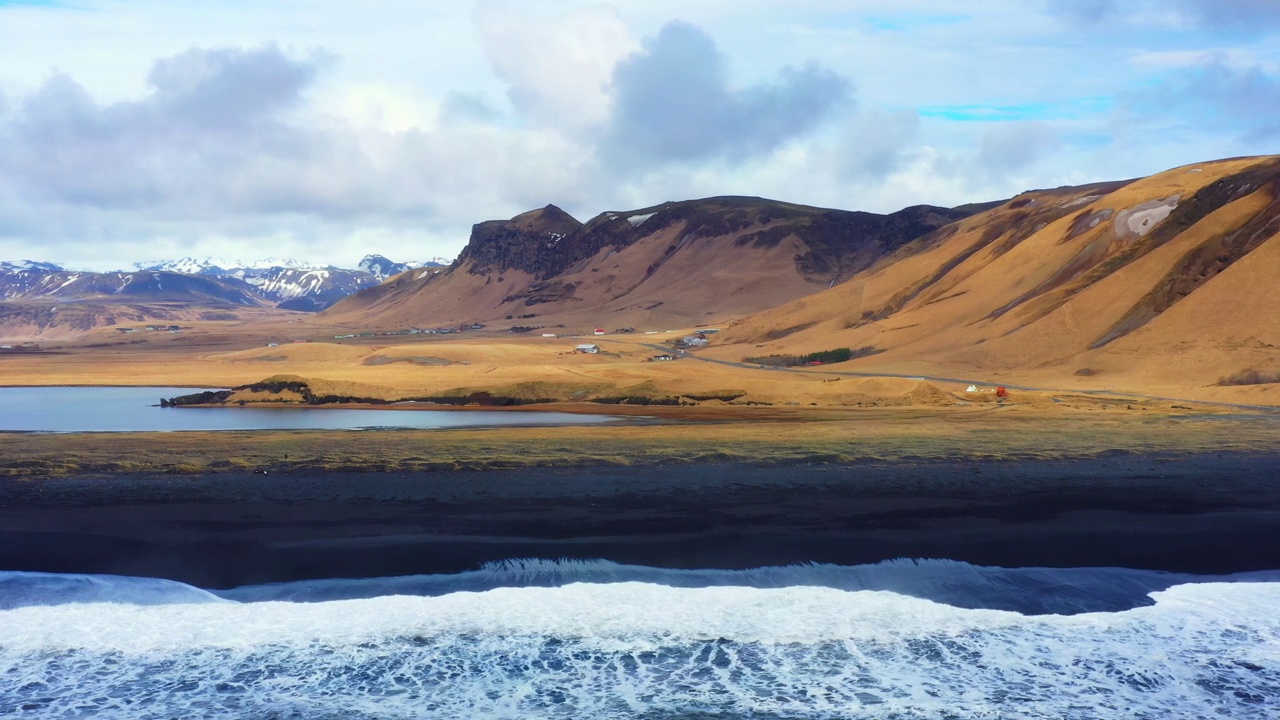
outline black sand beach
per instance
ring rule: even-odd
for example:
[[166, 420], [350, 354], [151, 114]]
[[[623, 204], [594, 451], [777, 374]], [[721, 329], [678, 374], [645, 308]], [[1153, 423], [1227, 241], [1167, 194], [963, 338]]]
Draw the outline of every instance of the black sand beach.
[[806, 562], [858, 564], [900, 557], [941, 558], [998, 566], [1121, 567], [1211, 574], [1280, 568], [1280, 453], [1155, 456], [1126, 455], [1072, 460], [768, 466], [709, 464], [394, 474], [141, 476], [0, 481], [0, 569], [164, 577], [210, 588], [311, 578], [370, 577], [463, 571], [487, 561], [514, 558], [600, 558], [631, 564], [676, 568], [738, 568]]

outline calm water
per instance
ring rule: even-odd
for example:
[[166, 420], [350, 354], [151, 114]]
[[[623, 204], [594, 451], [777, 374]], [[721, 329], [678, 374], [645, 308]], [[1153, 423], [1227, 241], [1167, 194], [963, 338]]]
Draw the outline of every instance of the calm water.
[[505, 425], [566, 425], [595, 424], [616, 419], [611, 417], [552, 412], [453, 411], [427, 410], [412, 411], [396, 410], [278, 407], [159, 408], [160, 399], [199, 392], [199, 389], [163, 387], [0, 387], [0, 431], [71, 432], [136, 431], [283, 430], [303, 430], [381, 428], [437, 428]]

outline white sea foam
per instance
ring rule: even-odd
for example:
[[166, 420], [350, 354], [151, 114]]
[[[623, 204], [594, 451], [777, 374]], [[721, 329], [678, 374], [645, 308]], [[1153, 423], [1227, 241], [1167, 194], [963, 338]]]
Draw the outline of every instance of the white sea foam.
[[696, 716], [834, 718], [1016, 718], [1184, 717], [1273, 718], [1280, 714], [1280, 583], [1185, 584], [1152, 594], [1155, 604], [1122, 612], [1030, 617], [1006, 611], [963, 609], [883, 591], [849, 591], [815, 587], [754, 588], [726, 587], [684, 588], [625, 582], [463, 592], [437, 597], [388, 597], [303, 604], [286, 602], [137, 605], [85, 603], [26, 607], [0, 612], [0, 713], [36, 717], [155, 718], [167, 717], [446, 718], [659, 718]]
[[226, 601], [211, 593], [182, 583], [162, 579], [80, 574], [58, 574], [27, 572], [0, 572], [0, 610], [35, 605], [56, 605], [70, 603], [123, 603], [138, 605], [182, 604]]
[[[503, 587], [555, 587], [577, 582], [598, 583], [638, 582], [689, 588], [723, 586], [766, 588], [809, 586], [848, 590], [884, 590], [959, 607], [1014, 610], [1026, 614], [1067, 614], [1090, 611], [1121, 610], [1150, 603], [1148, 593], [1178, 584], [1226, 579], [1119, 568], [1006, 568], [977, 566], [962, 562], [934, 559], [899, 559], [858, 566], [807, 564], [736, 570], [681, 570], [625, 565], [603, 560], [516, 559], [486, 564], [478, 570], [454, 574], [362, 579], [325, 579], [242, 587], [218, 594], [239, 601], [285, 600], [310, 602], [396, 595], [440, 595], [462, 591], [479, 591]], [[1280, 581], [1278, 570], [1230, 576], [1233, 581]]]

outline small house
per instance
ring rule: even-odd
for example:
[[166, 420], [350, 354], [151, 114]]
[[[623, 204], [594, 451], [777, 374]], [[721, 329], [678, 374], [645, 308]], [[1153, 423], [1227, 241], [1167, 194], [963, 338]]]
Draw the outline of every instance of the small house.
[[679, 341], [685, 346], [690, 347], [700, 347], [707, 346], [709, 342], [705, 335], [699, 334], [698, 335], [686, 336]]
[[577, 353], [598, 354], [600, 350], [599, 346], [594, 344], [578, 344], [575, 349]]
[[602, 328], [595, 328], [594, 331], [594, 335], [601, 336], [599, 335], [603, 335], [607, 332]]

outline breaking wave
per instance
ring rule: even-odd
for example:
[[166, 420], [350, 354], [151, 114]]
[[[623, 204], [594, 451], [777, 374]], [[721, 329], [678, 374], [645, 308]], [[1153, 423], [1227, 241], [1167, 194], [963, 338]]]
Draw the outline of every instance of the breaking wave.
[[[1233, 577], [1227, 582], [1116, 569], [999, 569], [931, 561], [899, 561], [859, 567], [811, 566], [734, 571], [678, 571], [595, 563], [513, 561], [454, 576], [290, 583], [211, 593], [161, 580], [75, 577], [0, 572], [0, 716], [117, 718], [757, 718], [1271, 718], [1280, 715], [1280, 587], [1275, 573]], [[1112, 582], [1125, 586], [1125, 597], [1148, 585], [1143, 603], [1120, 603], [1125, 609], [1030, 613], [984, 607], [998, 592], [1050, 595], [1055, 582], [1072, 597], [1103, 590]], [[35, 588], [62, 588], [57, 596], [41, 600]]]

